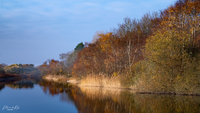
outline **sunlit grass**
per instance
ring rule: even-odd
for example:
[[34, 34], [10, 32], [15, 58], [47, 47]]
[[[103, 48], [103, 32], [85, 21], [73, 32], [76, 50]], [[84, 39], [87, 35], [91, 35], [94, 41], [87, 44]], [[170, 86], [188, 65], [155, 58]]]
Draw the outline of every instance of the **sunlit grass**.
[[64, 77], [66, 76], [53, 75], [48, 75], [41, 77], [46, 80], [51, 81], [57, 82], [66, 83], [68, 79], [69, 78]]
[[78, 85], [85, 86], [96, 86], [100, 87], [115, 88], [121, 88], [120, 78], [119, 76], [115, 76], [114, 78], [114, 76], [110, 77], [105, 76], [101, 74], [97, 75], [89, 75], [81, 79], [81, 83]]

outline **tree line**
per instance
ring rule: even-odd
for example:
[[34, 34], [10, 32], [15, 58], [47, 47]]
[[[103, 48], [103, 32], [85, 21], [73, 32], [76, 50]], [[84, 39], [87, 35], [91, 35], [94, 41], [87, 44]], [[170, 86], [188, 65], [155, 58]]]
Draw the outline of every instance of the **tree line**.
[[25, 76], [25, 78], [30, 77], [38, 77], [39, 74], [40, 76], [40, 71], [36, 68], [35, 68], [33, 64], [14, 64], [8, 65], [4, 64], [0, 64], [0, 77], [20, 77], [24, 78]]
[[75, 49], [71, 52], [60, 54], [60, 61], [50, 60], [41, 65], [39, 69], [45, 73], [61, 74], [69, 76], [82, 77], [89, 75], [97, 76], [102, 75], [109, 77], [114, 76], [120, 76], [130, 83], [136, 85], [139, 91], [171, 92], [193, 92], [199, 88], [200, 83], [199, 74], [200, 68], [199, 64], [200, 42], [200, 0], [179, 0], [166, 9], [158, 12], [144, 14], [144, 16], [140, 19], [136, 19], [124, 18], [123, 23], [117, 25], [119, 26], [109, 32], [97, 32], [92, 42], [90, 43], [79, 43]]

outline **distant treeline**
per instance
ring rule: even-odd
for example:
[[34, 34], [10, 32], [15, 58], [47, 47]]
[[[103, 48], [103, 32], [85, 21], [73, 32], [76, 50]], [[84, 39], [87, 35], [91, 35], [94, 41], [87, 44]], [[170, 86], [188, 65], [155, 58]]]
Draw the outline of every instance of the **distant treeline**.
[[6, 75], [14, 75], [25, 76], [29, 76], [40, 75], [40, 73], [38, 69], [33, 66], [35, 65], [31, 64], [11, 64], [13, 65], [0, 64], [0, 75], [6, 77]]
[[79, 43], [75, 49], [71, 52], [60, 54], [60, 61], [53, 60], [49, 60], [39, 67], [42, 74], [51, 74], [64, 75], [78, 77], [84, 77], [88, 75], [98, 76], [103, 75], [108, 77], [115, 76], [121, 76], [121, 80], [122, 84], [136, 87], [139, 92], [165, 92], [174, 93], [172, 92], [181, 93], [200, 93], [200, 44], [200, 0], [178, 0], [177, 2], [166, 9], [159, 12], [145, 14], [141, 19], [135, 19], [125, 18], [123, 23], [117, 25], [120, 27], [105, 33], [101, 32], [97, 32], [92, 42], [90, 43]]

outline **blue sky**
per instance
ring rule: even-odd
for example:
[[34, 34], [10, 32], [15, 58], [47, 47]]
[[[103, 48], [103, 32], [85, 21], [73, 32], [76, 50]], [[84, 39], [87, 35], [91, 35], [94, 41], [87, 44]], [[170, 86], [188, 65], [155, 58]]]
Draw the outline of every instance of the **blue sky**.
[[73, 50], [78, 43], [83, 42], [91, 42], [96, 31], [109, 31], [113, 28], [117, 28], [119, 23], [122, 23], [125, 17], [140, 19], [145, 13], [162, 10], [172, 4], [177, 0], [0, 0], [0, 63], [11, 64], [18, 63], [26, 64], [24, 63], [39, 65], [48, 59], [59, 59], [59, 54], [68, 52]]

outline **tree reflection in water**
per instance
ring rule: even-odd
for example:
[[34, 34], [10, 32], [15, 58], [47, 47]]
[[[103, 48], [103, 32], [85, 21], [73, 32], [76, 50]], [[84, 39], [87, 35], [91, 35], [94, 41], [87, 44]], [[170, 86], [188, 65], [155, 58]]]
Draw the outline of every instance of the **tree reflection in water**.
[[[38, 83], [43, 90], [45, 94], [55, 96], [55, 95], [59, 96], [61, 101], [70, 103], [74, 103], [78, 111], [82, 113], [184, 113], [199, 113], [200, 111], [200, 96], [192, 96], [164, 95], [142, 94], [138, 94], [132, 93], [128, 91], [116, 89], [109, 89], [94, 87], [78, 87], [74, 85], [66, 84], [62, 84], [51, 82], [45, 81], [41, 81]], [[16, 81], [18, 82], [10, 83], [6, 84], [6, 86], [13, 88], [33, 88], [34, 84], [34, 82], [28, 81]], [[5, 87], [5, 83], [4, 85], [0, 84], [0, 90], [1, 90]]]
[[82, 91], [73, 91], [74, 89], [72, 90], [72, 94], [74, 98], [75, 103], [79, 111], [82, 111], [82, 113], [180, 113], [184, 112], [189, 113], [199, 113], [200, 111], [200, 97], [198, 96], [183, 96], [173, 95], [157, 95], [141, 94], [137, 94], [126, 91], [115, 90], [111, 89], [93, 88], [81, 87], [80, 90]]
[[46, 94], [50, 94], [52, 96], [56, 95], [60, 95], [60, 100], [64, 102], [72, 102], [74, 101], [73, 98], [71, 91], [72, 88], [73, 90], [73, 87], [72, 86], [68, 84], [56, 83], [55, 82], [42, 80], [42, 81], [39, 82], [39, 85], [43, 88], [43, 92]]
[[17, 89], [18, 87], [19, 89], [26, 88], [24, 89], [33, 88], [34, 87], [34, 83], [36, 83], [32, 80], [26, 79], [23, 79], [23, 80], [12, 83], [7, 84], [5, 85], [11, 88]]
[[27, 88], [25, 89], [29, 88], [33, 88], [34, 87], [34, 83], [36, 83], [36, 81], [35, 80], [27, 79], [20, 79], [16, 78], [18, 79], [7, 80], [1, 81], [0, 84], [0, 92], [4, 87], [5, 89], [5, 86], [16, 89], [19, 88], [19, 89], [23, 88]]
[[38, 83], [43, 87], [43, 91], [47, 94], [49, 94], [53, 96], [59, 94], [60, 96], [61, 101], [69, 102], [73, 102], [77, 108], [81, 113], [176, 113], [189, 112], [196, 113], [200, 112], [200, 97], [198, 96], [188, 96], [166, 95], [156, 95], [142, 94], [138, 94], [132, 93], [128, 91], [116, 89], [107, 89], [95, 87], [78, 87], [73, 85], [65, 84], [61, 84], [50, 82], [45, 81]]
[[0, 85], [0, 91], [6, 86], [4, 85]]

